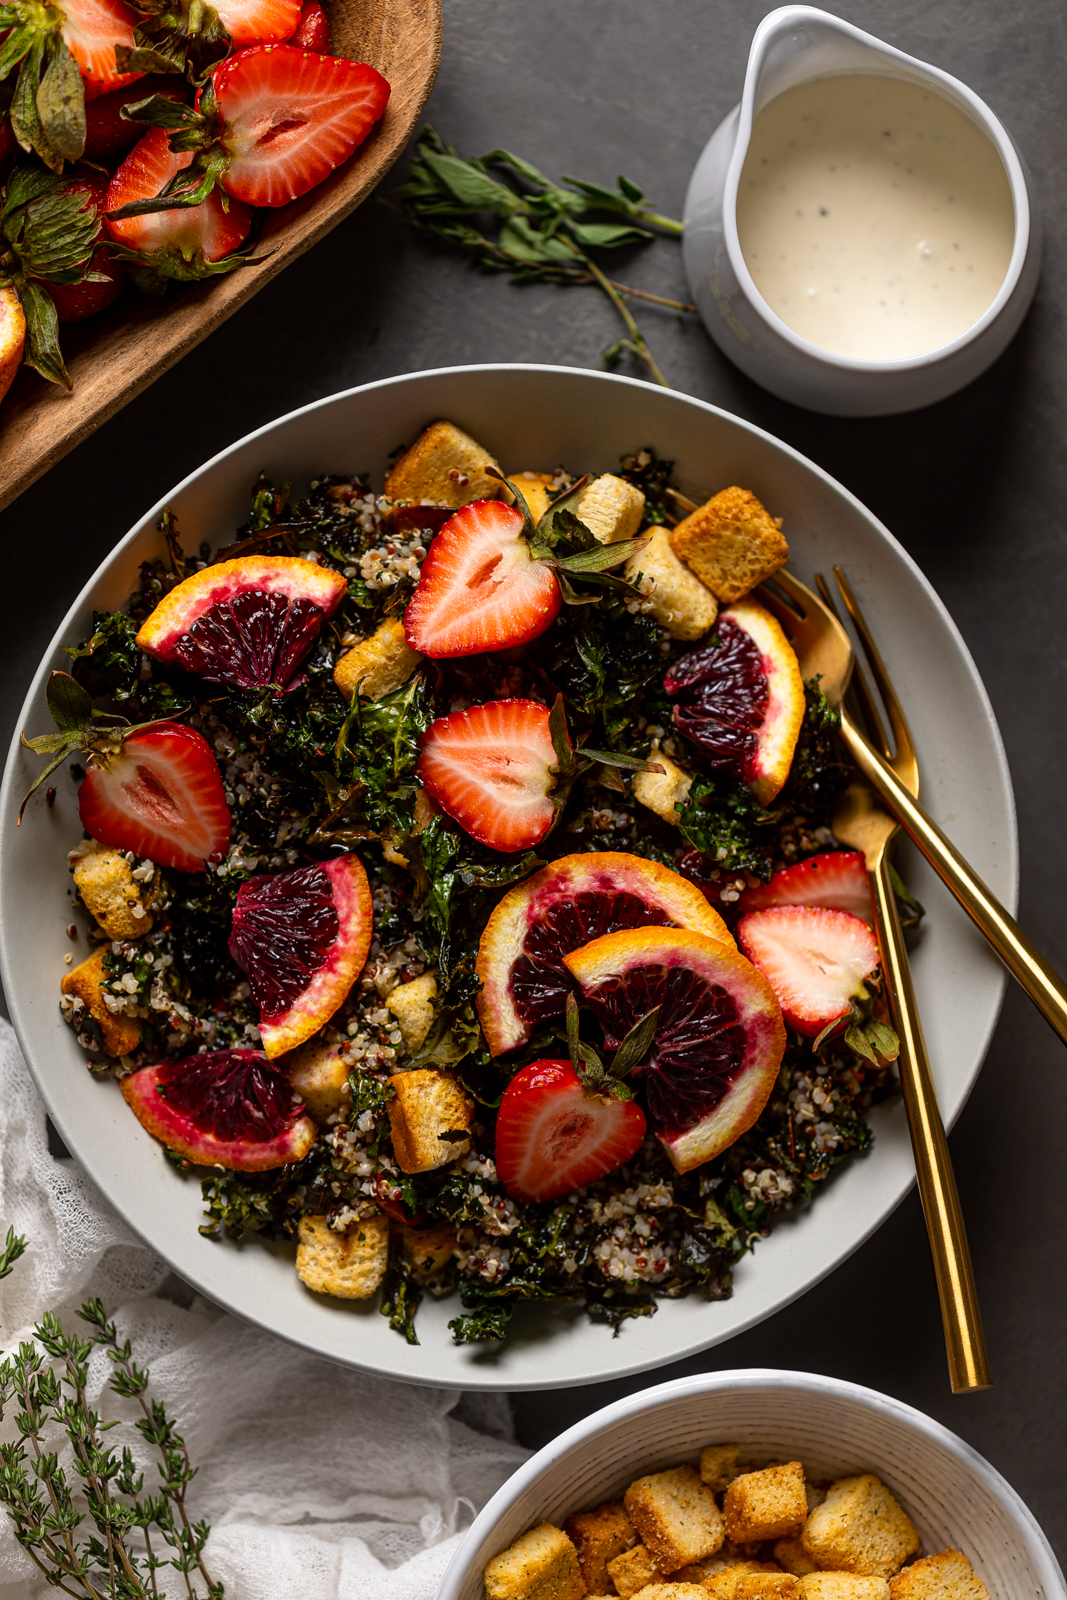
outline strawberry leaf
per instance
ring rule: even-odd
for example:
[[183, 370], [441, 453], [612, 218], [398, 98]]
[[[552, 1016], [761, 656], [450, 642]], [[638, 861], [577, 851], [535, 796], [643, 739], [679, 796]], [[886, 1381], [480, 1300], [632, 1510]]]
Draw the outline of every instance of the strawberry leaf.
[[81, 734], [91, 726], [93, 706], [90, 695], [70, 674], [60, 671], [52, 671], [46, 689], [46, 703], [55, 724], [65, 734]]
[[612, 568], [623, 564], [632, 556], [645, 548], [650, 541], [645, 537], [605, 544], [600, 544], [572, 555], [552, 558], [557, 568], [574, 575], [605, 572]]
[[662, 774], [665, 770], [660, 763], [632, 757], [615, 752], [608, 752], [592, 749], [583, 745], [580, 754], [593, 762], [597, 762], [610, 767], [641, 772]]
[[18, 292], [26, 319], [26, 351], [23, 361], [47, 379], [70, 390], [74, 387], [64, 364], [58, 336], [58, 319], [55, 304], [48, 292], [35, 281], [25, 280]]
[[648, 1012], [629, 1030], [618, 1047], [608, 1071], [612, 1078], [621, 1079], [645, 1060], [653, 1042], [662, 1006], [658, 1005]]
[[22, 61], [9, 113], [13, 131], [18, 142], [25, 151], [37, 154], [47, 167], [57, 174], [63, 170], [64, 158], [52, 145], [45, 131], [38, 108], [37, 98], [48, 53], [47, 35], [37, 34]]
[[56, 35], [51, 58], [46, 68], [36, 95], [38, 117], [45, 136], [52, 148], [68, 162], [79, 161], [84, 151], [86, 136], [86, 120], [83, 81], [77, 65], [61, 35]]
[[603, 1062], [595, 1048], [579, 1039], [580, 1020], [577, 999], [573, 992], [569, 992], [566, 999], [565, 1018], [568, 1049], [572, 1065], [579, 1078], [587, 1089], [596, 1089], [603, 1084], [606, 1076]]

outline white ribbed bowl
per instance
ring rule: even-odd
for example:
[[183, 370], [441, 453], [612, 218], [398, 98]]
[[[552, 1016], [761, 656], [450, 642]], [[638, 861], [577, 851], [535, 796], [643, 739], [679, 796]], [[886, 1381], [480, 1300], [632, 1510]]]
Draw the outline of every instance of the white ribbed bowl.
[[1054, 1554], [1032, 1514], [1010, 1485], [970, 1446], [936, 1422], [897, 1400], [851, 1383], [812, 1374], [752, 1369], [695, 1375], [641, 1391], [586, 1417], [528, 1460], [493, 1497], [468, 1530], [445, 1575], [436, 1600], [484, 1600], [482, 1573], [486, 1562], [528, 1528], [546, 1519], [559, 1525], [569, 1514], [618, 1496], [635, 1477], [687, 1460], [696, 1462], [703, 1445], [736, 1440], [751, 1458], [800, 1459], [812, 1477], [833, 1478], [870, 1470], [899, 1498], [920, 1532], [926, 1554], [951, 1546], [965, 1553], [994, 1600], [1064, 1600], [1067, 1586]]

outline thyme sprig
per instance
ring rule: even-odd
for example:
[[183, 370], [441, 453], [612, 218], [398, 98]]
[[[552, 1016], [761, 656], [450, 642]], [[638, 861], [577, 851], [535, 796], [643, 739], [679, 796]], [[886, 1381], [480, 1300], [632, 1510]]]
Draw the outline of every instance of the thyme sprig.
[[[185, 1502], [186, 1488], [195, 1475], [184, 1441], [160, 1401], [148, 1396], [149, 1372], [134, 1361], [129, 1340], [121, 1342], [99, 1299], [83, 1304], [78, 1315], [92, 1329], [87, 1340], [66, 1333], [55, 1315], [47, 1313], [15, 1354], [0, 1363], [0, 1421], [12, 1420], [17, 1438], [0, 1446], [0, 1499], [14, 1525], [15, 1536], [53, 1587], [77, 1600], [159, 1600], [158, 1570], [169, 1566], [183, 1574], [188, 1600], [223, 1600], [223, 1584], [213, 1581], [202, 1558], [210, 1526], [190, 1521]], [[143, 1493], [144, 1481], [128, 1445], [119, 1450], [103, 1438], [118, 1422], [104, 1422], [87, 1401], [88, 1366], [94, 1347], [103, 1348], [114, 1369], [109, 1385], [116, 1395], [137, 1401], [143, 1413], [134, 1426], [159, 1455], [159, 1491]], [[0, 1256], [0, 1278], [7, 1276], [26, 1245], [10, 1228]], [[65, 1432], [73, 1450], [73, 1483], [50, 1445], [57, 1430]], [[80, 1538], [77, 1531], [89, 1520], [96, 1531]], [[203, 1593], [193, 1585], [198, 1578], [206, 1586]]]
[[[660, 304], [679, 313], [694, 313], [697, 307], [636, 289], [609, 278], [589, 252], [651, 243], [659, 233], [681, 236], [682, 224], [655, 211], [636, 184], [620, 175], [615, 189], [565, 176], [556, 184], [525, 160], [502, 148], [466, 161], [427, 124], [420, 134], [406, 183], [397, 191], [403, 217], [413, 225], [463, 249], [483, 271], [508, 271], [513, 281], [597, 286], [606, 294], [625, 325], [628, 334], [602, 352], [608, 366], [626, 352], [643, 362], [658, 384], [668, 385], [626, 303], [628, 297]], [[482, 225], [490, 217], [495, 219], [495, 237], [484, 231]], [[626, 218], [623, 222], [595, 220], [605, 214]]]

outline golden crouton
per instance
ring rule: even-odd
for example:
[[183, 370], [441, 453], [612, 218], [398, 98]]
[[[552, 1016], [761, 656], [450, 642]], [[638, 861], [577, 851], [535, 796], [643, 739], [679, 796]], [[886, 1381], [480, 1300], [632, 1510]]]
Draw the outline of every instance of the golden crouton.
[[826, 1571], [807, 1574], [797, 1580], [797, 1600], [888, 1600], [890, 1591], [887, 1581], [882, 1577], [870, 1575], [859, 1575], [836, 1571]]
[[104, 998], [104, 984], [107, 976], [104, 966], [105, 951], [99, 948], [94, 954], [65, 974], [61, 983], [61, 992], [82, 1001], [91, 1018], [97, 1023], [104, 1052], [115, 1059], [135, 1050], [141, 1038], [141, 1021], [121, 1013], [113, 1013], [108, 1007]]
[[649, 531], [649, 544], [629, 557], [624, 569], [625, 578], [641, 590], [651, 603], [651, 615], [674, 637], [686, 641], [700, 638], [714, 623], [718, 613], [718, 603], [714, 594], [676, 555], [666, 531], [660, 526]]
[[772, 1466], [735, 1477], [726, 1490], [723, 1507], [727, 1533], [737, 1543], [753, 1543], [776, 1539], [799, 1531], [808, 1515], [804, 1486], [804, 1469], [799, 1460]]
[[342, 1057], [340, 1045], [313, 1040], [293, 1053], [289, 1070], [290, 1083], [294, 1092], [300, 1096], [309, 1115], [317, 1122], [325, 1124], [330, 1116], [340, 1111], [350, 1103], [350, 1090], [348, 1082], [349, 1067]]
[[608, 1576], [624, 1600], [628, 1600], [631, 1595], [638, 1594], [651, 1583], [661, 1583], [665, 1575], [652, 1559], [652, 1553], [646, 1545], [638, 1544], [620, 1556], [613, 1556], [607, 1564]]
[[810, 1513], [801, 1536], [804, 1547], [821, 1568], [889, 1578], [921, 1547], [918, 1532], [891, 1492], [874, 1475], [867, 1474], [835, 1481], [823, 1502]]
[[384, 620], [373, 634], [361, 640], [337, 660], [333, 675], [335, 684], [347, 700], [351, 701], [357, 690], [362, 698], [375, 701], [399, 688], [408, 681], [423, 658], [408, 646], [401, 621], [396, 617]]
[[638, 1545], [638, 1535], [622, 1501], [604, 1503], [590, 1510], [574, 1514], [564, 1523], [564, 1529], [573, 1542], [577, 1551], [580, 1569], [588, 1593], [592, 1595], [609, 1595], [615, 1590], [607, 1562]]
[[550, 474], [527, 471], [509, 474], [510, 480], [520, 492], [525, 500], [535, 526], [544, 515], [556, 494], [553, 490], [554, 476]]
[[[703, 1482], [713, 1490], [719, 1492], [724, 1491], [738, 1474], [738, 1465], [740, 1450], [738, 1444], [720, 1444], [707, 1447], [701, 1452], [700, 1467], [700, 1475]], [[654, 758], [666, 766], [666, 759], [658, 754]], [[689, 792], [687, 783], [685, 792]]]
[[706, 1594], [702, 1586], [682, 1581], [670, 1580], [652, 1584], [637, 1592], [641, 1600], [706, 1600]]
[[402, 1226], [401, 1231], [401, 1242], [404, 1253], [417, 1276], [426, 1279], [435, 1277], [448, 1265], [455, 1251], [457, 1240], [455, 1229], [449, 1222], [440, 1222], [431, 1227], [416, 1227]]
[[622, 479], [610, 474], [605, 474], [595, 479], [586, 489], [576, 507], [576, 515], [600, 543], [607, 544], [619, 542], [633, 538], [639, 530], [644, 513], [645, 497], [642, 492]]
[[679, 806], [687, 797], [693, 781], [692, 775], [658, 750], [653, 750], [650, 760], [663, 767], [663, 773], [639, 772], [634, 774], [632, 786], [635, 799], [667, 822], [677, 824], [680, 820]]
[[638, 1479], [625, 1491], [624, 1502], [638, 1532], [658, 1567], [666, 1573], [715, 1553], [722, 1545], [725, 1533], [724, 1524], [712, 1491], [702, 1481], [693, 1466], [683, 1465]]
[[752, 493], [735, 486], [722, 491], [679, 523], [669, 537], [674, 553], [684, 561], [722, 602], [736, 601], [785, 564], [790, 550], [778, 524]]
[[889, 1600], [990, 1600], [986, 1587], [974, 1572], [966, 1556], [953, 1549], [948, 1549], [918, 1560], [904, 1568], [889, 1584]]
[[706, 1594], [714, 1596], [716, 1600], [795, 1600], [797, 1592], [797, 1580], [790, 1574], [781, 1570], [771, 1563], [744, 1561], [729, 1566], [708, 1578], [703, 1585]]
[[385, 480], [384, 493], [390, 500], [405, 502], [429, 501], [457, 508], [475, 500], [499, 497], [503, 486], [498, 479], [488, 475], [486, 468], [499, 469], [497, 462], [485, 449], [453, 423], [441, 420], [431, 424], [394, 464]]
[[408, 982], [401, 984], [392, 990], [385, 1003], [397, 1019], [405, 1048], [412, 1053], [419, 1049], [425, 1041], [433, 1019], [434, 1010], [433, 1003], [437, 995], [437, 983], [435, 973], [431, 970]]
[[331, 1229], [325, 1217], [305, 1215], [298, 1220], [297, 1274], [307, 1287], [315, 1292], [346, 1299], [363, 1299], [372, 1295], [383, 1280], [388, 1260], [389, 1224], [387, 1217], [376, 1215], [354, 1221], [344, 1234]]
[[122, 852], [106, 847], [94, 840], [88, 842], [76, 861], [73, 874], [75, 884], [87, 908], [112, 940], [135, 939], [151, 931], [153, 920], [142, 884], [133, 877], [133, 870]]
[[817, 1570], [817, 1565], [806, 1552], [799, 1536], [791, 1536], [778, 1540], [773, 1547], [773, 1557], [783, 1569], [797, 1577], [801, 1577]]
[[524, 1534], [507, 1549], [488, 1562], [483, 1575], [487, 1600], [581, 1600], [586, 1591], [579, 1569], [577, 1553], [571, 1540], [562, 1530], [546, 1522]]
[[[390, 1079], [396, 1093], [388, 1105], [396, 1161], [405, 1173], [431, 1171], [448, 1164], [469, 1151], [470, 1141], [467, 1135], [473, 1113], [473, 1104], [459, 1085], [441, 1073], [431, 1069], [421, 1069], [396, 1074]], [[446, 1133], [462, 1137], [445, 1138]]]

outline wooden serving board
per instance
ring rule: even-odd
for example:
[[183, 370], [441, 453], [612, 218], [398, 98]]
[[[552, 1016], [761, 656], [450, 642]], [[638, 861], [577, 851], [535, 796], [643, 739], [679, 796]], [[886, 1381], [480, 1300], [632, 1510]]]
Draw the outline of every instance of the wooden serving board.
[[392, 92], [384, 118], [350, 160], [307, 196], [266, 215], [257, 250], [270, 251], [265, 260], [179, 291], [174, 285], [161, 300], [155, 301], [129, 288], [110, 311], [61, 331], [65, 360], [75, 388], [69, 393], [23, 366], [0, 408], [0, 507], [4, 507], [105, 420], [134, 398], [300, 254], [316, 242], [364, 200], [397, 158], [411, 134], [433, 86], [440, 60], [442, 25], [440, 0], [327, 0], [335, 53], [371, 64], [389, 80]]

